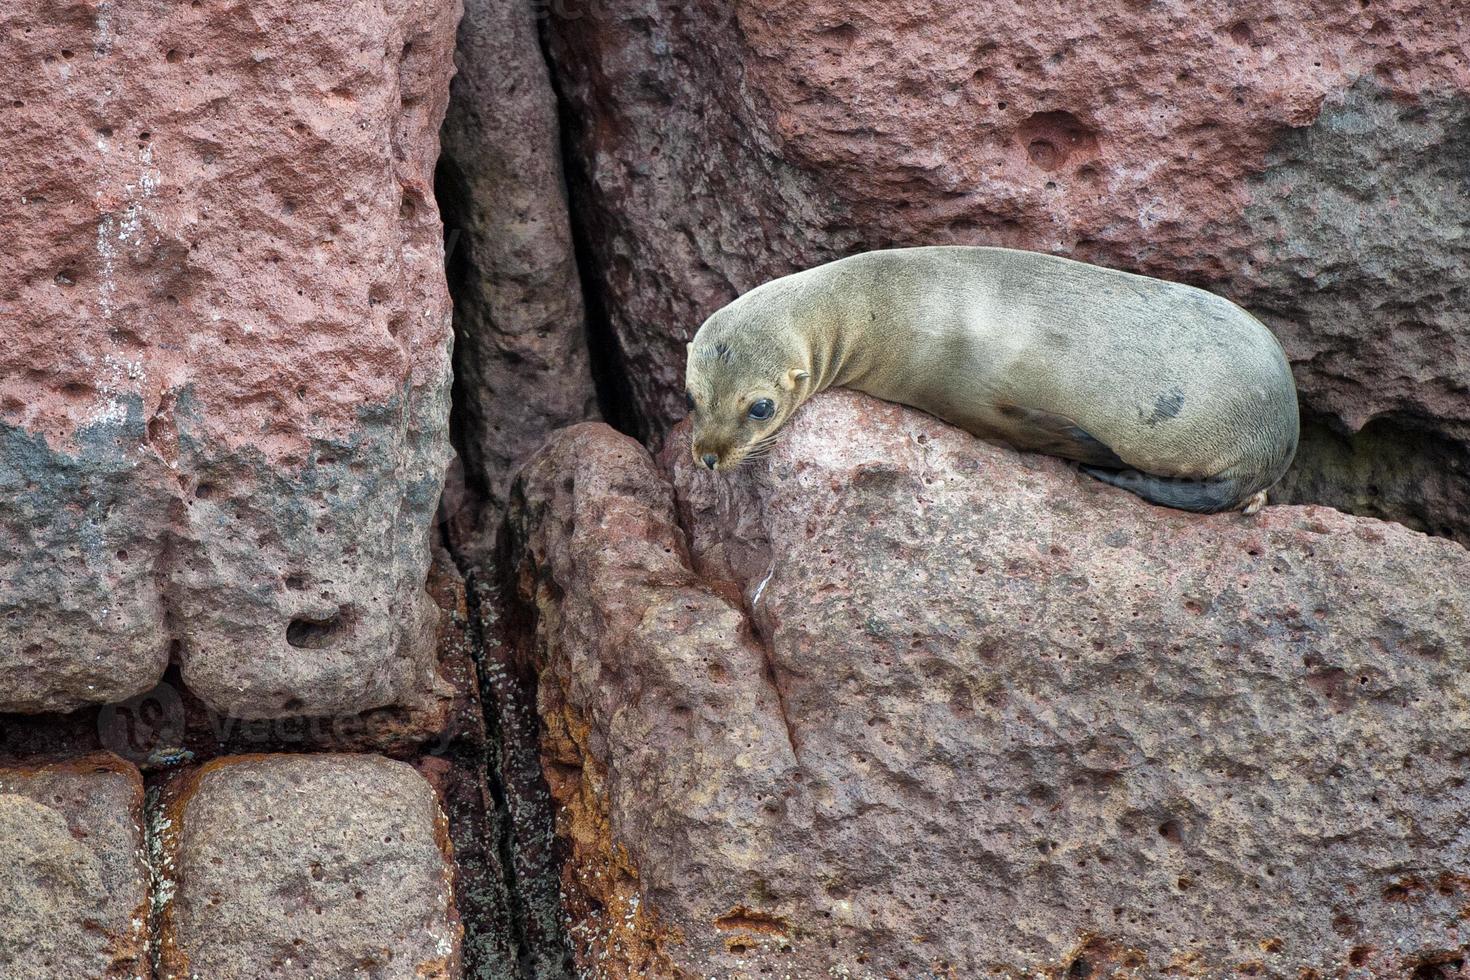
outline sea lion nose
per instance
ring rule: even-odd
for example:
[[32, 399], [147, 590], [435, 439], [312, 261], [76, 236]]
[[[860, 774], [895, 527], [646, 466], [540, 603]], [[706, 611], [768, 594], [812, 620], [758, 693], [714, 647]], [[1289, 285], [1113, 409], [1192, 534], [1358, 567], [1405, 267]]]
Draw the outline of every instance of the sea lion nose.
[[718, 460], [717, 454], [712, 453], [706, 453], [701, 456], [702, 461], [709, 469], [713, 470], [716, 467]]

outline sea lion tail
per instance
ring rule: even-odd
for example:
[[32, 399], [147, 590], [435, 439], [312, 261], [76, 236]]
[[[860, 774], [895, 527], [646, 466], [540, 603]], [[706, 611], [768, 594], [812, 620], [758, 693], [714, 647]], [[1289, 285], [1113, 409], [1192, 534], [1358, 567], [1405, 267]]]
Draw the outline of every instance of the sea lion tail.
[[1103, 482], [1129, 491], [1152, 503], [1198, 513], [1213, 513], [1233, 509], [1244, 504], [1252, 496], [1244, 482], [1238, 479], [1224, 476], [1201, 479], [1164, 477], [1132, 469], [1114, 470], [1084, 465], [1083, 471]]

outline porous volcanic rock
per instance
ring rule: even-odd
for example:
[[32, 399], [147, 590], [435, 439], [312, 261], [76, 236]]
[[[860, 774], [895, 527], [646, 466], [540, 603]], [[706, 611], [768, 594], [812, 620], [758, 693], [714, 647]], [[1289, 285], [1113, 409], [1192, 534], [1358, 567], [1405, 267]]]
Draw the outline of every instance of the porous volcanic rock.
[[148, 870], [144, 861], [143, 782], [137, 770], [114, 756], [99, 754], [68, 762], [29, 767], [0, 767], [0, 978], [62, 977], [88, 980], [145, 978], [152, 974], [147, 956]]
[[274, 976], [310, 978], [361, 975], [409, 980], [459, 980], [461, 927], [455, 910], [447, 825], [432, 788], [408, 765], [373, 755], [268, 755], [221, 758], [173, 781], [158, 818], [158, 870], [167, 884], [160, 921], [161, 976], [167, 980], [201, 976], [229, 980]]
[[429, 528], [446, 467], [451, 316], [432, 178], [452, 62], [458, 0], [219, 3], [22, 3], [0, 12], [8, 52], [0, 69], [4, 264], [0, 272], [0, 710], [34, 713], [123, 700], [154, 685], [171, 659], [210, 708], [239, 717], [350, 713], [412, 701], [431, 686], [435, 609], [425, 592]]
[[[455, 382], [460, 448], [469, 484], [492, 510], [502, 507], [513, 472], [555, 429], [596, 415], [580, 284], [574, 255], [561, 162], [556, 101], [539, 44], [531, 5], [510, 0], [466, 0], [456, 53], [457, 70], [443, 131], [444, 151], [435, 188], [445, 212], [457, 336]], [[452, 515], [472, 524], [475, 515]]]
[[[562, 891], [579, 972], [593, 976], [668, 977], [691, 959], [667, 948], [682, 928], [696, 927], [693, 962], [699, 962], [708, 926], [702, 911], [688, 924], [680, 920], [683, 908], [726, 910], [724, 894], [706, 892], [712, 878], [740, 890], [739, 866], [760, 857], [747, 848], [769, 837], [796, 764], [781, 726], [777, 694], [767, 682], [764, 653], [748, 629], [733, 586], [722, 595], [691, 571], [670, 486], [638, 443], [597, 422], [562, 429], [523, 469], [513, 489], [505, 544], [511, 557], [512, 621], [522, 628], [516, 649], [524, 670], [539, 676], [542, 766], [554, 800], [557, 832], [570, 851], [562, 869]], [[643, 845], [658, 838], [657, 855]]]
[[[558, 84], [567, 101], [576, 213], [586, 226], [594, 304], [604, 307], [645, 434], [655, 440], [682, 415], [683, 345], [708, 313], [764, 280], [862, 249], [915, 244], [990, 244], [1040, 250], [1209, 287], [1245, 305], [1276, 329], [1293, 363], [1309, 425], [1298, 469], [1284, 491], [1390, 516], [1470, 542], [1470, 294], [1463, 145], [1470, 136], [1470, 13], [1456, 0], [1383, 0], [1354, 4], [1306, 0], [1214, 0], [1188, 5], [1109, 0], [1080, 7], [1007, 0], [984, 4], [863, 0], [674, 2], [553, 4], [549, 27]], [[1435, 492], [1425, 499], [1412, 488], [1427, 478]], [[1413, 474], [1383, 481], [1372, 470]]]
[[803, 408], [768, 460], [726, 477], [694, 469], [678, 430], [660, 466], [635, 442], [595, 423], [564, 430], [523, 470], [510, 513], [513, 603], [540, 678], [544, 762], [570, 858], [563, 874], [580, 965], [592, 976], [1254, 975], [1403, 976], [1466, 955], [1460, 916], [1469, 896], [1464, 746], [1470, 735], [1470, 553], [1456, 543], [1321, 507], [1273, 506], [1253, 518], [1168, 511], [1092, 481], [1059, 460], [981, 442], [924, 414], [849, 393], [827, 393]]

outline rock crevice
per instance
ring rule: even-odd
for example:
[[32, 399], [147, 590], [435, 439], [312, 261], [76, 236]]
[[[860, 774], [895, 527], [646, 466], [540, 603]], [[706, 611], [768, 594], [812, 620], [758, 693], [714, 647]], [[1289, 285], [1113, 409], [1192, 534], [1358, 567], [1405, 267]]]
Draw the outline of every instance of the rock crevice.
[[554, 429], [598, 414], [590, 367], [586, 316], [564, 185], [555, 96], [537, 39], [532, 7], [507, 0], [468, 0], [459, 30], [455, 78], [444, 128], [444, 153], [439, 162], [436, 189], [444, 214], [456, 338], [453, 425], [462, 472], [447, 501], [448, 527], [462, 553], [487, 554], [512, 473]]

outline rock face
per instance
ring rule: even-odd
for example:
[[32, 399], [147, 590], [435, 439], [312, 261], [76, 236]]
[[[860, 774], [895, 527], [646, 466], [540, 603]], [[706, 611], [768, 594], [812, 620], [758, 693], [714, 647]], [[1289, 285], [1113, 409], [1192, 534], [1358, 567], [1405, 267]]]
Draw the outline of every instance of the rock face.
[[461, 929], [455, 912], [446, 822], [429, 784], [408, 765], [369, 755], [273, 756], [221, 758], [172, 785], [160, 825], [160, 870], [169, 884], [161, 919], [162, 978], [208, 977], [232, 980], [262, 976], [315, 977], [362, 975], [410, 980], [458, 980]]
[[36, 713], [124, 699], [152, 687], [171, 660], [181, 664], [184, 681], [215, 710], [245, 717], [349, 713], [412, 701], [431, 685], [435, 609], [424, 591], [428, 531], [447, 461], [450, 313], [432, 182], [459, 1], [195, 4], [147, 3], [9, 4], [0, 16], [7, 51], [0, 136], [7, 148], [0, 235], [8, 244], [0, 297], [0, 710]]
[[143, 860], [143, 782], [137, 770], [113, 756], [95, 755], [70, 763], [28, 767], [0, 767], [0, 937], [0, 978], [68, 977], [78, 980], [147, 977], [150, 969], [147, 958], [148, 872]]
[[[828, 0], [802, 5], [754, 0], [747, 3], [577, 5], [549, 22], [559, 86], [568, 100], [577, 172], [574, 190], [592, 253], [591, 272], [647, 434], [657, 438], [682, 414], [683, 345], [707, 314], [763, 280], [867, 248], [914, 244], [989, 244], [1042, 250], [1213, 288], [1248, 307], [1277, 330], [1294, 364], [1310, 436], [1286, 492], [1388, 515], [1470, 541], [1469, 289], [1460, 270], [1470, 263], [1470, 242], [1460, 233], [1466, 175], [1462, 147], [1470, 129], [1470, 16], [1453, 0], [1336, 5], [1309, 0], [1144, 4], [1115, 0], [1060, 12], [1021, 2], [975, 5]], [[1412, 488], [1449, 472], [1454, 491], [1423, 497]], [[1412, 474], [1383, 481], [1372, 470]]]
[[[707, 915], [685, 911], [708, 906], [716, 917], [727, 912], [724, 893], [706, 893], [710, 877], [742, 890], [721, 855], [728, 848], [736, 860], [780, 818], [764, 804], [778, 805], [795, 766], [779, 716], [777, 697], [766, 680], [764, 657], [731, 594], [720, 595], [690, 570], [669, 487], [639, 444], [591, 422], [561, 431], [525, 467], [513, 491], [506, 544], [510, 550], [524, 670], [538, 676], [543, 769], [554, 800], [558, 833], [568, 849], [561, 886], [580, 976], [671, 977], [679, 964], [700, 963], [709, 940]], [[691, 956], [667, 949], [674, 930], [693, 928]], [[654, 856], [643, 845], [656, 837], [669, 851]]]
[[503, 506], [510, 476], [553, 429], [596, 415], [580, 284], [574, 256], [561, 163], [556, 102], [537, 40], [531, 5], [507, 0], [468, 0], [461, 26], [437, 189], [445, 211], [456, 309], [456, 407], [467, 481], [492, 511]]
[[847, 393], [828, 393], [805, 407], [768, 461], [729, 480], [694, 470], [678, 437], [659, 466], [632, 440], [593, 424], [561, 432], [522, 473], [511, 514], [512, 579], [527, 655], [540, 667], [544, 761], [570, 857], [564, 876], [579, 964], [591, 976], [702, 976], [1157, 975], [1408, 976], [1465, 955], [1458, 917], [1467, 900], [1465, 741], [1470, 735], [1470, 553], [1454, 543], [1320, 507], [1271, 507], [1253, 519], [1170, 512], [1079, 476], [1061, 461], [986, 444], [922, 414]]

